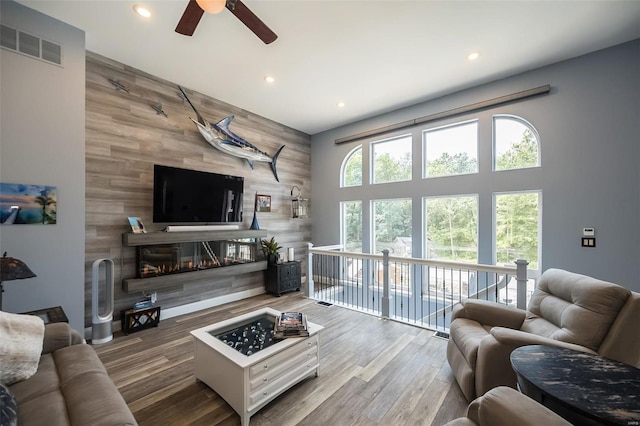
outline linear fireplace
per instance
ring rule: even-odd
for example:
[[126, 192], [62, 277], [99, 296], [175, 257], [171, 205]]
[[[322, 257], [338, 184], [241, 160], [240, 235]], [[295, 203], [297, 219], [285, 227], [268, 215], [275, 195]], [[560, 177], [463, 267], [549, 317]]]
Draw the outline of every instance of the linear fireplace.
[[187, 281], [218, 276], [236, 275], [266, 269], [266, 262], [259, 246], [260, 238], [266, 236], [266, 232], [261, 230], [228, 230], [226, 231], [212, 231], [169, 233], [161, 232], [145, 234], [123, 234], [123, 242], [125, 246], [135, 246], [137, 270], [135, 278], [123, 279], [123, 289], [128, 292], [145, 290], [147, 291], [182, 285]]
[[248, 263], [257, 261], [257, 250], [255, 238], [243, 238], [219, 241], [206, 241], [139, 246], [137, 252], [138, 278], [145, 278], [171, 274], [183, 273]]

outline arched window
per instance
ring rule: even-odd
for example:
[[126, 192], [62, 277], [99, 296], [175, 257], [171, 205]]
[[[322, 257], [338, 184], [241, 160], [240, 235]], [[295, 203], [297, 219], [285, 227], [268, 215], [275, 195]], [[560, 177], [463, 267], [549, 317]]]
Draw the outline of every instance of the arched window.
[[341, 169], [341, 187], [362, 186], [362, 145], [359, 146], [350, 151], [345, 157]]
[[493, 169], [495, 171], [509, 170], [534, 167], [540, 167], [540, 145], [539, 136], [535, 128], [523, 118], [511, 115], [495, 115], [493, 119], [494, 160]]

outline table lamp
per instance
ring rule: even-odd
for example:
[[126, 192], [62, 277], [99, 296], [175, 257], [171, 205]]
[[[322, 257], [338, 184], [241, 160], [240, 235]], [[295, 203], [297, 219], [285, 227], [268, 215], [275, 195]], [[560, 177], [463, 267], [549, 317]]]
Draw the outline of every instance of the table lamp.
[[3, 285], [3, 281], [8, 281], [36, 277], [36, 274], [31, 271], [25, 263], [18, 259], [7, 256], [7, 252], [5, 252], [0, 260], [0, 311], [2, 308], [2, 293], [4, 292]]

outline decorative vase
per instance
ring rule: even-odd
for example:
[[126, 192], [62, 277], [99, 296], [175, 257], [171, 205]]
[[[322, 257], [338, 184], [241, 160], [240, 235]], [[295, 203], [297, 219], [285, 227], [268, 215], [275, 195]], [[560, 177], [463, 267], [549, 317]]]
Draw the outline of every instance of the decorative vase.
[[254, 210], [254, 213], [252, 223], [250, 227], [250, 229], [254, 230], [258, 230], [260, 229], [259, 226], [257, 219], [256, 213]]

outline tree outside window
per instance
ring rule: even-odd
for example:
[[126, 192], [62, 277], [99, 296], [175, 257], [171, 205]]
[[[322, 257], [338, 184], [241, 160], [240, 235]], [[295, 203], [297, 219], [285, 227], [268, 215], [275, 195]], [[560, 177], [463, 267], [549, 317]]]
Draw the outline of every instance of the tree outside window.
[[494, 195], [495, 205], [495, 222], [496, 260], [496, 264], [505, 264], [512, 265], [516, 259], [528, 259], [530, 269], [538, 269], [539, 261], [539, 206], [540, 192], [531, 192], [503, 193]]
[[427, 178], [474, 173], [478, 172], [477, 152], [478, 148], [478, 121], [471, 121], [428, 130], [423, 132], [424, 156], [424, 164], [423, 177]]
[[535, 129], [528, 123], [522, 119], [514, 116], [494, 116], [494, 170], [497, 171], [536, 167], [540, 165], [539, 144], [537, 133]]
[[346, 251], [353, 252], [362, 252], [362, 201], [348, 201], [346, 202], [341, 202], [342, 220], [342, 243], [344, 246]]
[[425, 222], [425, 230], [426, 234], [424, 252], [424, 257], [428, 259], [434, 259], [469, 262], [477, 262], [478, 256], [478, 198], [474, 195], [462, 196], [430, 197], [424, 199]]
[[373, 226], [374, 235], [373, 242], [373, 253], [380, 253], [385, 249], [389, 249], [390, 255], [402, 257], [411, 257], [412, 217], [412, 203], [411, 199], [394, 199], [390, 200], [377, 200], [372, 202], [372, 209], [374, 221]]
[[372, 143], [372, 183], [376, 184], [403, 181], [411, 180], [412, 170], [412, 139], [410, 135], [389, 140]]
[[345, 158], [342, 169], [342, 187], [358, 186], [362, 186], [362, 146], [360, 145], [349, 153]]

